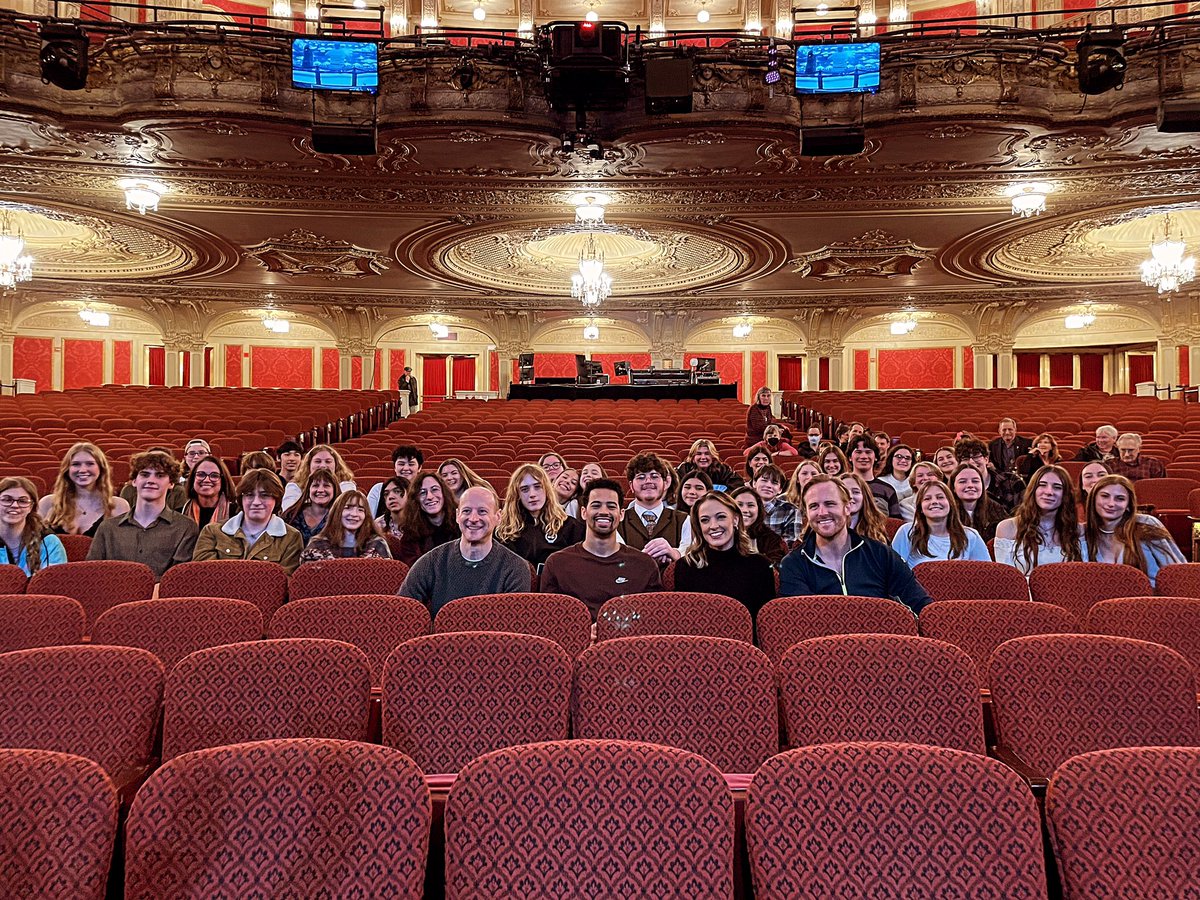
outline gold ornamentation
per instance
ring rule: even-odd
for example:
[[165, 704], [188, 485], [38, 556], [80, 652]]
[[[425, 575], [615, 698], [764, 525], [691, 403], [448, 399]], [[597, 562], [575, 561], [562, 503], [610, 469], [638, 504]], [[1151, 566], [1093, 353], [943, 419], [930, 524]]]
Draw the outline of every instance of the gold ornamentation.
[[269, 271], [294, 276], [313, 276], [331, 279], [358, 278], [379, 274], [388, 269], [383, 254], [371, 249], [319, 235], [305, 229], [297, 229], [287, 234], [246, 248], [245, 256], [253, 258]]
[[831, 243], [813, 252], [799, 255], [791, 261], [795, 272], [803, 277], [812, 277], [824, 280], [840, 279], [853, 280], [864, 278], [889, 278], [901, 275], [910, 275], [919, 263], [933, 256], [935, 248], [924, 248], [880, 230], [872, 230], [851, 241]]

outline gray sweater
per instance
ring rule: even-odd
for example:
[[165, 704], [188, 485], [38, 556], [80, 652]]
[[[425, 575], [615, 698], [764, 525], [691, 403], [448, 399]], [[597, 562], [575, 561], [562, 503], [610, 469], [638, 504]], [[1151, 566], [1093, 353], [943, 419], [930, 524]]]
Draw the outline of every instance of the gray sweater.
[[422, 555], [413, 565], [399, 590], [400, 595], [414, 598], [426, 604], [434, 617], [443, 605], [457, 598], [491, 593], [529, 592], [531, 587], [530, 565], [521, 557], [495, 542], [486, 557], [476, 562], [468, 562], [461, 554], [459, 541], [455, 540], [443, 544]]

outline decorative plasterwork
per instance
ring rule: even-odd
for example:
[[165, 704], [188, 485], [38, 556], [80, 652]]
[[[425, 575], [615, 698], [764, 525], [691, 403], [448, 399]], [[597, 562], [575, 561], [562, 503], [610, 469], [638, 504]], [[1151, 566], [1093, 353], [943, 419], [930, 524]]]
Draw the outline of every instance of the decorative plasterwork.
[[300, 228], [286, 234], [245, 248], [245, 256], [254, 259], [270, 272], [293, 276], [312, 276], [330, 279], [359, 278], [378, 274], [388, 269], [383, 255], [374, 250], [331, 238]]
[[794, 272], [804, 277], [811, 277], [823, 280], [856, 280], [866, 278], [890, 278], [901, 275], [910, 275], [920, 262], [933, 256], [936, 249], [923, 247], [881, 230], [871, 230], [852, 240], [828, 244], [813, 252], [800, 254], [791, 261]]

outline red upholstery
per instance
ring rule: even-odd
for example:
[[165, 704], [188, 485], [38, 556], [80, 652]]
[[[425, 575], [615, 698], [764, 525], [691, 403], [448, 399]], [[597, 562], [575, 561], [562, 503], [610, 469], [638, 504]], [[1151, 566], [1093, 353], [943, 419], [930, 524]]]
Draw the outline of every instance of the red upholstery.
[[163, 693], [163, 665], [149, 652], [135, 648], [83, 645], [22, 650], [0, 655], [0, 747], [23, 747], [72, 753], [100, 764], [121, 790], [141, 777], [150, 762]]
[[0, 622], [4, 623], [0, 631], [0, 653], [23, 649], [77, 644], [82, 641], [85, 617], [82, 606], [70, 597], [44, 595], [13, 594], [0, 596]]
[[1071, 611], [1081, 621], [1085, 620], [1089, 608], [1099, 601], [1116, 597], [1151, 596], [1154, 592], [1148, 577], [1141, 571], [1129, 566], [1094, 562], [1049, 563], [1036, 567], [1031, 574], [1029, 582], [1033, 600], [1059, 605]]
[[117, 827], [117, 798], [112, 784], [99, 764], [75, 755], [28, 749], [0, 749], [0, 843], [0, 896], [8, 898], [60, 898], [76, 900], [104, 900], [106, 884]]
[[0, 594], [17, 594], [25, 592], [28, 578], [23, 570], [15, 565], [5, 564], [0, 566]]
[[1155, 582], [1155, 591], [1162, 596], [1200, 598], [1200, 563], [1184, 563], [1165, 566], [1158, 571]]
[[946, 600], [1001, 599], [1029, 601], [1029, 585], [1024, 576], [1012, 566], [996, 562], [969, 560], [940, 560], [920, 563], [912, 570], [917, 579], [935, 601]]
[[403, 754], [381, 746], [336, 740], [296, 739], [267, 741], [203, 750], [166, 763], [143, 785], [131, 809], [127, 833], [126, 900], [152, 900], [169, 897], [304, 897], [421, 898], [430, 829], [430, 799], [421, 771]]
[[851, 741], [891, 740], [945, 747], [978, 753], [985, 752], [979, 676], [971, 658], [954, 646], [927, 638], [897, 635], [841, 635], [813, 639], [797, 644], [785, 653], [778, 668], [788, 744], [794, 746]]
[[315, 597], [362, 594], [397, 594], [408, 571], [408, 565], [398, 560], [371, 558], [349, 558], [316, 561], [304, 563], [294, 572], [289, 581], [289, 597], [293, 600]]
[[262, 613], [264, 627], [270, 622], [271, 618], [287, 599], [288, 580], [286, 570], [276, 563], [260, 560], [211, 560], [185, 563], [171, 568], [165, 573], [160, 586], [159, 596], [164, 598], [197, 596], [224, 597], [254, 603]]
[[750, 773], [778, 750], [778, 704], [772, 665], [765, 653], [743, 642], [719, 638], [677, 635], [650, 635], [600, 643], [585, 651], [578, 661], [573, 702], [573, 735], [580, 738], [635, 740], [677, 747], [702, 755], [725, 773]]
[[169, 672], [181, 659], [193, 652], [209, 647], [255, 640], [261, 636], [263, 630], [261, 614], [255, 604], [224, 598], [192, 597], [149, 600], [120, 604], [104, 612], [94, 623], [92, 643], [139, 647], [154, 653]]
[[806, 747], [781, 754], [766, 762], [754, 777], [748, 796], [745, 823], [756, 900], [791, 900], [798, 897], [893, 898], [1045, 898], [1046, 890], [1039, 816], [1033, 796], [1011, 769], [982, 755], [935, 747], [886, 743], [852, 743]]
[[147, 565], [134, 562], [109, 560], [72, 562], [40, 569], [30, 578], [26, 588], [27, 593], [69, 596], [80, 602], [86, 614], [85, 634], [90, 634], [91, 626], [102, 612], [121, 603], [149, 599], [153, 596], [155, 585], [154, 573]]
[[279, 609], [272, 618], [268, 631], [269, 638], [319, 638], [343, 641], [357, 647], [366, 654], [370, 666], [373, 688], [380, 685], [385, 661], [393, 649], [411, 638], [428, 634], [430, 629], [430, 617], [427, 607], [415, 599], [393, 595], [357, 595], [350, 596], [313, 597], [294, 601]]
[[1125, 637], [1160, 644], [1174, 649], [1190, 662], [1200, 677], [1200, 598], [1158, 596], [1109, 599], [1096, 604], [1089, 611], [1086, 630], [1091, 633]]
[[1047, 820], [1066, 899], [1144, 897], [1181, 898], [1197, 895], [1200, 859], [1200, 748], [1145, 748], [1106, 750], [1077, 756], [1062, 764], [1051, 779], [1046, 802]]
[[1057, 605], [1020, 600], [946, 600], [927, 605], [919, 615], [919, 627], [921, 635], [949, 643], [965, 651], [975, 663], [980, 673], [985, 672], [992, 653], [999, 645], [1010, 639], [1036, 634], [1075, 633], [1081, 630], [1074, 614]]
[[555, 642], [535, 636], [485, 632], [460, 632], [418, 637], [397, 647], [385, 663], [383, 679], [383, 742], [410, 755], [426, 774], [457, 772], [473, 758], [502, 747], [566, 738], [573, 659]]
[[1173, 650], [1147, 642], [1098, 635], [1042, 635], [1013, 639], [999, 646], [990, 660], [988, 674], [998, 740], [1037, 772], [1048, 774], [1069, 757], [1090, 751], [1135, 746], [1192, 745], [1200, 738], [1197, 716], [1195, 676], [1189, 663]]
[[591, 617], [586, 605], [576, 598], [563, 594], [541, 593], [510, 593], [465, 597], [451, 601], [440, 609], [434, 621], [434, 630], [439, 633], [462, 631], [494, 631], [537, 635], [555, 641], [574, 659], [591, 644]]
[[509, 900], [513, 898], [620, 897], [673, 897], [694, 900], [727, 900], [733, 894], [733, 802], [720, 771], [699, 756], [676, 749], [617, 741], [568, 741], [509, 748], [479, 758], [465, 766], [450, 793], [445, 814], [447, 859], [446, 900]]
[[348, 644], [331, 640], [295, 639], [232, 644], [200, 650], [181, 660], [167, 677], [164, 702], [163, 761], [194, 750], [250, 741], [311, 736], [361, 741], [366, 737], [370, 686], [369, 663], [361, 650]]
[[85, 561], [91, 546], [92, 538], [85, 535], [64, 535], [57, 535], [63, 546], [69, 562]]
[[758, 644], [776, 664], [791, 646], [804, 640], [838, 634], [898, 634], [915, 636], [917, 632], [916, 620], [910, 610], [901, 603], [884, 598], [832, 595], [778, 597], [762, 607], [757, 615]]
[[735, 599], [722, 595], [709, 593], [664, 591], [625, 595], [612, 598], [603, 604], [598, 613], [596, 637], [597, 642], [636, 635], [677, 634], [726, 638], [753, 644], [753, 621], [749, 610]]

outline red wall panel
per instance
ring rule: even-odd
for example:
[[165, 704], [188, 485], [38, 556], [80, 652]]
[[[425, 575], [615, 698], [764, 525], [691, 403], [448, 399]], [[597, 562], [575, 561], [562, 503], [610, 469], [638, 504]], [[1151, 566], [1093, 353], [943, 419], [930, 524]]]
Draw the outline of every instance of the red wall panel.
[[351, 359], [351, 389], [360, 390], [363, 388], [363, 362], [362, 357], [356, 354]]
[[51, 338], [18, 337], [14, 337], [14, 378], [34, 379], [36, 383], [36, 391], [52, 390], [53, 346]]
[[65, 339], [63, 343], [63, 389], [80, 388], [98, 386], [103, 383], [103, 340]]
[[1182, 385], [1190, 385], [1190, 346], [1183, 345], [1178, 347], [1178, 383]]
[[113, 383], [120, 384], [130, 384], [132, 380], [132, 341], [113, 341]]
[[380, 389], [382, 374], [381, 370], [382, 360], [382, 350], [377, 347], [374, 354], [373, 375], [371, 389], [376, 390]]
[[403, 369], [405, 365], [405, 350], [401, 349], [389, 349], [390, 385], [386, 386], [390, 389], [395, 389], [398, 381], [403, 374]]
[[1089, 353], [1080, 355], [1080, 387], [1084, 389], [1103, 390], [1104, 386], [1103, 370], [1104, 366], [1104, 358], [1101, 354]]
[[730, 384], [735, 383], [739, 384], [738, 397], [743, 402], [747, 402], [748, 388], [743, 382], [743, 375], [744, 353], [714, 353], [710, 351], [689, 351], [684, 354], [683, 361], [685, 368], [693, 357], [710, 357], [716, 359], [716, 368], [722, 384]]
[[1050, 387], [1071, 387], [1074, 382], [1074, 353], [1056, 353], [1049, 355], [1049, 361]]
[[973, 349], [970, 345], [963, 348], [963, 388], [975, 388], [974, 373], [974, 358]]
[[756, 391], [762, 387], [767, 385], [768, 376], [767, 371], [767, 353], [764, 351], [751, 351], [750, 367], [750, 381], [749, 390]]
[[337, 348], [322, 348], [322, 389], [338, 389], [340, 385], [340, 356]]
[[250, 350], [251, 356], [251, 386], [266, 388], [312, 388], [313, 352], [311, 348], [273, 347], [269, 346], [252, 346]]
[[865, 390], [869, 389], [870, 382], [869, 373], [869, 350], [854, 350], [854, 390]]
[[602, 364], [603, 371], [609, 375], [611, 383], [618, 384], [628, 384], [629, 380], [626, 376], [616, 377], [614, 367], [616, 362], [624, 360], [629, 362], [632, 368], [637, 369], [649, 368], [652, 359], [650, 353], [592, 353], [589, 358]]
[[878, 388], [882, 389], [954, 388], [954, 347], [939, 348], [920, 348], [893, 350], [882, 349], [878, 351]]
[[535, 377], [565, 377], [574, 379], [576, 375], [575, 354], [569, 353], [537, 353], [535, 357], [534, 372]]
[[499, 360], [497, 352], [493, 351], [488, 351], [489, 379], [489, 390], [498, 392], [500, 377]]
[[230, 387], [242, 387], [242, 371], [243, 349], [242, 345], [225, 345], [224, 356], [225, 386]]

